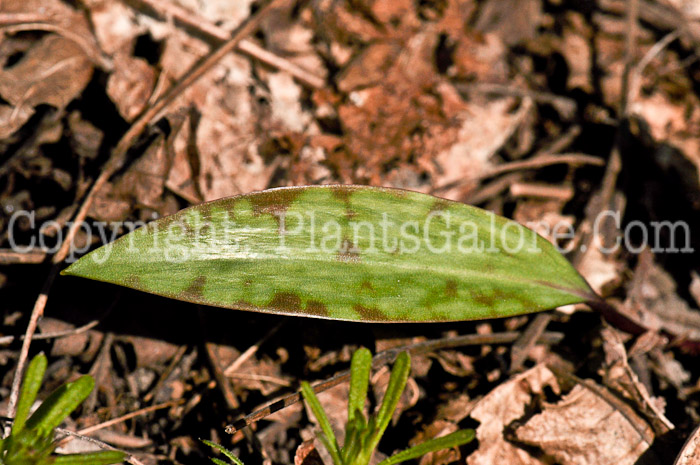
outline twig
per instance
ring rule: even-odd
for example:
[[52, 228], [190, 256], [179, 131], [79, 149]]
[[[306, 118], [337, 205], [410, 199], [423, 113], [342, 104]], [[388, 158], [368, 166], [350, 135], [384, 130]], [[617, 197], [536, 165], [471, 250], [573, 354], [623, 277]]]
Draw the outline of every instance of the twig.
[[19, 252], [9, 249], [0, 249], [0, 265], [21, 264], [38, 264], [43, 263], [46, 258], [47, 254], [46, 252], [40, 249], [27, 251], [28, 252]]
[[557, 95], [551, 93], [519, 88], [514, 86], [491, 83], [481, 82], [479, 83], [461, 84], [455, 84], [455, 88], [462, 93], [466, 93], [473, 91], [484, 93], [520, 97], [528, 97], [537, 102], [550, 104], [556, 107], [566, 115], [573, 115], [577, 107], [576, 101], [568, 97]]
[[260, 346], [276, 333], [283, 325], [285, 320], [274, 327], [262, 338], [258, 342], [247, 349], [223, 371], [223, 375], [230, 377], [251, 357], [256, 353]]
[[182, 359], [187, 350], [187, 346], [182, 344], [178, 349], [165, 371], [163, 372], [155, 386], [144, 396], [143, 401], [146, 403], [151, 401], [159, 391], [174, 370]]
[[[490, 334], [471, 334], [455, 337], [432, 340], [386, 350], [377, 354], [373, 358], [372, 367], [375, 369], [385, 364], [393, 362], [400, 353], [405, 351], [413, 355], [421, 354], [440, 349], [446, 349], [469, 345], [500, 344], [510, 343], [518, 339], [520, 333], [514, 331]], [[301, 400], [301, 394], [297, 392], [272, 403], [250, 414], [226, 427], [226, 433], [232, 434], [272, 414], [296, 403]], [[345, 370], [326, 380], [313, 386], [314, 392], [319, 393], [344, 382], [350, 378], [350, 370]], [[563, 334], [552, 332], [544, 332], [539, 339], [540, 343], [555, 344], [563, 338]]]
[[[94, 320], [82, 326], [68, 330], [42, 334], [36, 334], [32, 335], [32, 340], [43, 340], [59, 338], [81, 334], [97, 326], [101, 322], [98, 320]], [[17, 336], [10, 335], [6, 336], [0, 337], [0, 346], [10, 344], [18, 337], [23, 340], [26, 335]]]
[[605, 162], [602, 158], [585, 154], [575, 153], [564, 153], [566, 154], [552, 155], [534, 156], [528, 160], [520, 161], [515, 161], [499, 165], [488, 171], [482, 176], [489, 177], [512, 171], [541, 168], [558, 164], [567, 164], [573, 166], [591, 165], [594, 166], [604, 166]]
[[[218, 43], [229, 39], [230, 32], [212, 23], [208, 20], [194, 12], [182, 7], [171, 1], [157, 0], [124, 0], [129, 4], [152, 13], [159, 18], [173, 18], [175, 22], [208, 38]], [[311, 73], [292, 62], [269, 51], [248, 40], [242, 40], [238, 45], [237, 50], [271, 67], [288, 73], [301, 83], [313, 89], [323, 88], [326, 84], [324, 79]]]
[[651, 47], [648, 51], [635, 67], [631, 70], [629, 78], [629, 87], [627, 96], [627, 100], [630, 105], [638, 98], [641, 87], [641, 83], [643, 72], [653, 59], [658, 55], [669, 45], [680, 36], [680, 31], [673, 31], [665, 36]]
[[[539, 150], [527, 160], [515, 161], [501, 164], [472, 177], [455, 181], [433, 188], [430, 193], [437, 194], [442, 191], [454, 188], [466, 182], [472, 182], [512, 172], [530, 169], [536, 169], [557, 164], [567, 164], [571, 166], [591, 165], [596, 166], [605, 166], [605, 161], [599, 157], [578, 153], [558, 153], [570, 145], [580, 133], [580, 126], [574, 125], [565, 133], [547, 146]], [[487, 197], [496, 195], [506, 188], [515, 178], [511, 177], [508, 182], [493, 181], [491, 189], [484, 185], [480, 190], [485, 193], [472, 193], [468, 203], [480, 203]], [[494, 193], [493, 189], [497, 187], [501, 189]]]
[[628, 0], [627, 5], [627, 21], [626, 25], [627, 29], [625, 48], [624, 66], [622, 78], [622, 83], [620, 107], [619, 113], [620, 117], [624, 117], [628, 114], [630, 102], [629, 98], [631, 85], [630, 79], [633, 69], [633, 65], [637, 48], [638, 23], [639, 11], [639, 0]]
[[77, 434], [83, 435], [87, 435], [93, 432], [125, 421], [157, 410], [168, 408], [178, 405], [183, 404], [185, 400], [177, 399], [143, 408], [104, 422], [79, 430]]
[[[84, 199], [73, 221], [59, 250], [52, 258], [52, 268], [40, 294], [35, 303], [27, 329], [14, 376], [8, 404], [8, 416], [14, 416], [22, 377], [28, 356], [30, 342], [35, 331], [38, 319], [42, 316], [48, 297], [48, 293], [58, 271], [58, 268], [68, 254], [74, 238], [86, 217], [97, 193], [112, 175], [124, 164], [127, 152], [135, 140], [151, 122], [159, 117], [175, 99], [179, 95], [209, 70], [227, 54], [236, 48], [240, 41], [255, 30], [265, 16], [276, 6], [288, 0], [270, 0], [253, 15], [241, 24], [228, 41], [197, 63], [162, 97], [136, 120], [120, 140], [100, 174]], [[5, 430], [8, 435], [10, 431], [6, 426]]]
[[520, 337], [516, 340], [511, 348], [511, 361], [510, 372], [518, 371], [522, 366], [533, 347], [541, 337], [552, 318], [551, 313], [540, 313], [530, 322], [525, 330]]
[[514, 172], [515, 173], [510, 173], [500, 178], [498, 178], [468, 194], [466, 198], [462, 200], [466, 203], [476, 205], [480, 204], [498, 195], [503, 191], [509, 188], [510, 185], [522, 179], [522, 173]]
[[262, 381], [281, 386], [289, 387], [293, 384], [291, 382], [285, 379], [277, 377], [267, 375], [263, 375], [252, 373], [245, 373], [235, 372], [228, 375], [228, 377], [242, 379], [247, 379], [255, 381]]
[[[58, 427], [55, 431], [66, 436], [69, 436], [75, 439], [79, 439], [90, 443], [95, 445], [101, 449], [106, 450], [121, 450], [106, 443], [97, 439], [87, 436], [65, 429]], [[125, 460], [133, 465], [145, 465], [132, 455], [128, 454]]]
[[558, 200], [564, 202], [570, 200], [574, 194], [573, 188], [570, 186], [559, 186], [537, 183], [516, 182], [510, 185], [510, 194], [515, 197], [534, 197]]

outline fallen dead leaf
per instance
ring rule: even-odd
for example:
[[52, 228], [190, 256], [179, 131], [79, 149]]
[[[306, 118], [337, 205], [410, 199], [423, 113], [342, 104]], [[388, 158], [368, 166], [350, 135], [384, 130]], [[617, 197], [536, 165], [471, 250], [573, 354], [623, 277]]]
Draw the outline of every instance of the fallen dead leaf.
[[62, 109], [82, 92], [92, 76], [93, 66], [81, 47], [73, 41], [56, 34], [48, 34], [36, 42], [14, 66], [0, 70], [0, 96], [12, 105], [12, 111], [8, 114], [7, 109], [2, 112], [7, 124], [13, 128], [18, 128], [34, 113], [33, 108], [40, 104], [47, 104]]
[[533, 396], [541, 394], [546, 387], [550, 388], [557, 394], [560, 390], [558, 382], [554, 374], [545, 365], [537, 365], [531, 369], [501, 384], [480, 400], [471, 412], [471, 417], [481, 423], [476, 430], [476, 437], [479, 442], [479, 448], [467, 458], [467, 465], [486, 465], [506, 463], [516, 465], [541, 465], [543, 462], [529, 454], [526, 450], [520, 448], [505, 440], [504, 435], [505, 428], [514, 421], [523, 417], [527, 407], [533, 400]]
[[133, 57], [124, 53], [119, 53], [114, 56], [115, 70], [110, 74], [107, 84], [107, 92], [110, 98], [115, 104], [119, 112], [127, 122], [133, 121], [142, 111], [148, 102], [154, 87], [156, 80], [155, 70], [143, 59]]
[[639, 255], [638, 263], [628, 289], [627, 298], [624, 303], [628, 315], [637, 315], [637, 319], [644, 327], [654, 330], [664, 331], [682, 340], [700, 341], [700, 312], [696, 309], [692, 309], [685, 300], [678, 296], [676, 289], [676, 284], [671, 275], [658, 265], [654, 263], [654, 256], [650, 250], [646, 249]]
[[[607, 386], [626, 398], [631, 399], [638, 411], [644, 414], [654, 428], [657, 435], [664, 434], [675, 427], [665, 416], [665, 402], [663, 398], [652, 397], [646, 388], [639, 380], [637, 374], [633, 371], [628, 362], [628, 357], [621, 333], [607, 326], [601, 332], [605, 354], [605, 365], [602, 373], [604, 382]], [[639, 340], [646, 336], [642, 335]]]
[[[633, 465], [651, 443], [649, 437], [653, 438], [649, 427], [639, 417], [630, 418], [630, 412], [622, 413], [589, 389], [581, 385], [577, 385], [558, 402], [553, 404], [544, 403], [543, 412], [530, 418], [526, 424], [516, 429], [516, 437], [527, 444], [539, 447], [563, 465]], [[640, 433], [639, 428], [645, 428], [645, 434]]]

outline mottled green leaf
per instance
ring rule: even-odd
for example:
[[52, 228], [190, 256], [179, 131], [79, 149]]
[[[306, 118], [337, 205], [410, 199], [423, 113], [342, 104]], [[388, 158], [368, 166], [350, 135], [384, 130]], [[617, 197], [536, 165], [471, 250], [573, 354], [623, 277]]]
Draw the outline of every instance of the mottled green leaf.
[[511, 316], [589, 300], [594, 295], [585, 281], [548, 241], [518, 223], [477, 208], [410, 191], [356, 186], [317, 186], [275, 189], [208, 202], [155, 221], [83, 257], [62, 273], [104, 281], [185, 301], [228, 308], [346, 320], [371, 321], [451, 321]]

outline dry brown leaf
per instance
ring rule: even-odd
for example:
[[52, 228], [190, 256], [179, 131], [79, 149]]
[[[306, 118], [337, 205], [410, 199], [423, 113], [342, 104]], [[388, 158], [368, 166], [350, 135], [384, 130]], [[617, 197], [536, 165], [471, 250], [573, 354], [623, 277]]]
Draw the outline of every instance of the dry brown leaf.
[[[478, 177], [492, 167], [490, 159], [512, 135], [528, 114], [534, 108], [531, 100], [527, 99], [523, 101], [516, 111], [510, 111], [517, 100], [509, 97], [486, 102], [471, 102], [467, 110], [458, 116], [461, 126], [456, 136], [446, 148], [436, 155], [435, 160], [439, 170], [435, 177], [435, 184], [441, 186], [460, 182], [460, 186], [441, 192], [441, 197], [459, 201], [463, 196], [464, 191], [476, 186]], [[465, 182], [470, 179], [474, 179], [471, 183]]]
[[639, 255], [638, 263], [628, 289], [627, 298], [624, 303], [626, 314], [637, 315], [637, 321], [645, 327], [653, 330], [664, 331], [678, 338], [694, 341], [700, 341], [700, 311], [691, 308], [685, 300], [679, 297], [676, 291], [676, 284], [672, 277], [661, 267], [655, 264], [652, 252], [646, 249]]
[[591, 27], [581, 13], [575, 12], [570, 12], [567, 16], [569, 27], [566, 27], [563, 32], [563, 38], [560, 49], [569, 67], [569, 74], [567, 80], [567, 88], [571, 90], [578, 88], [588, 93], [594, 92], [593, 79], [593, 51], [590, 45], [590, 40], [593, 35]]
[[[657, 434], [662, 435], [675, 427], [667, 418], [664, 413], [666, 401], [662, 398], [652, 397], [629, 365], [627, 353], [621, 333], [607, 326], [601, 332], [605, 354], [605, 367], [602, 373], [605, 385], [633, 401], [638, 411], [643, 413], [653, 426]], [[639, 340], [646, 336], [642, 335]]]
[[515, 465], [542, 465], [541, 461], [532, 456], [522, 448], [517, 447], [504, 439], [504, 430], [507, 425], [520, 418], [525, 414], [526, 407], [533, 401], [533, 396], [542, 393], [545, 386], [550, 388], [556, 393], [560, 392], [559, 385], [554, 374], [545, 365], [537, 365], [531, 369], [501, 384], [480, 400], [471, 412], [471, 417], [481, 423], [476, 431], [476, 436], [479, 442], [479, 448], [467, 458], [467, 464], [474, 465], [510, 464]]
[[279, 125], [281, 130], [301, 133], [303, 130], [307, 129], [312, 120], [312, 115], [302, 109], [301, 103], [302, 95], [302, 88], [293, 80], [292, 76], [285, 72], [269, 73], [267, 79], [268, 87], [270, 91], [270, 102], [272, 111], [271, 118], [271, 125]]
[[166, 144], [168, 156], [171, 161], [171, 165], [165, 185], [169, 189], [192, 204], [197, 204], [203, 201], [199, 188], [197, 174], [199, 167], [199, 158], [196, 152], [194, 137], [192, 133], [193, 118], [195, 118], [194, 111], [189, 111], [186, 116], [177, 115], [168, 119], [171, 123], [171, 133]]
[[[194, 141], [199, 158], [199, 175], [197, 182], [204, 201], [267, 188], [276, 167], [275, 163], [267, 164], [258, 153], [259, 134], [263, 128], [259, 127], [257, 104], [249, 89], [253, 83], [250, 60], [231, 53], [225, 57], [208, 73], [191, 86], [172, 107], [175, 113], [180, 108], [192, 108], [199, 116], [193, 125]], [[172, 76], [179, 76], [208, 49], [204, 44], [176, 31], [167, 42], [161, 61], [164, 69]]]
[[515, 45], [525, 40], [534, 38], [542, 20], [542, 0], [490, 0], [481, 4], [481, 9], [474, 29], [484, 33], [489, 32], [499, 36], [508, 45]]
[[[95, 34], [102, 50], [110, 55], [130, 52], [138, 36], [146, 32], [148, 21], [139, 21], [144, 18], [137, 14], [136, 10], [121, 2], [94, 0], [88, 0], [86, 3], [90, 10], [90, 15], [94, 28]], [[117, 64], [115, 71], [119, 72]]]
[[136, 366], [146, 368], [156, 366], [165, 366], [173, 358], [179, 349], [178, 345], [155, 338], [128, 335], [130, 336], [121, 336], [119, 339], [128, 343], [132, 346], [136, 357]]
[[226, 0], [208, 0], [204, 1], [194, 0], [178, 0], [177, 4], [192, 11], [196, 11], [202, 16], [218, 24], [224, 29], [232, 30], [236, 27], [251, 14], [251, 6], [255, 0], [238, 0], [234, 1]]
[[294, 461], [294, 465], [324, 465], [323, 461], [319, 453], [315, 448], [313, 440], [309, 440], [303, 442], [297, 449], [295, 453]]
[[82, 92], [92, 76], [93, 66], [81, 47], [73, 41], [56, 34], [48, 34], [36, 42], [16, 64], [9, 68], [0, 70], [0, 96], [14, 107], [8, 116], [6, 110], [2, 112], [9, 125], [16, 128], [33, 114], [33, 108], [40, 104], [47, 104], [62, 109]]
[[133, 121], [144, 109], [150, 98], [156, 81], [156, 72], [144, 59], [132, 57], [122, 52], [114, 55], [115, 70], [111, 73], [107, 82], [107, 92], [110, 98], [115, 104], [119, 112], [126, 121]]
[[697, 426], [686, 442], [673, 465], [700, 465], [700, 426]]
[[567, 394], [557, 403], [544, 405], [543, 412], [534, 416], [524, 425], [518, 428], [515, 433], [518, 440], [539, 447], [563, 465], [633, 465], [650, 444], [645, 435], [640, 434], [639, 427], [649, 428], [639, 417], [629, 418], [630, 412], [624, 414], [587, 388], [581, 385], [576, 385], [571, 392]]
[[[697, 136], [700, 131], [700, 101], [694, 93], [688, 88], [685, 92], [682, 100], [673, 99], [661, 91], [654, 92], [650, 95], [638, 97], [630, 106], [630, 110], [645, 121], [649, 126], [651, 134], [656, 142], [668, 144], [677, 148], [695, 165], [696, 169], [700, 172], [700, 140]], [[700, 181], [700, 176], [696, 176], [696, 187]]]

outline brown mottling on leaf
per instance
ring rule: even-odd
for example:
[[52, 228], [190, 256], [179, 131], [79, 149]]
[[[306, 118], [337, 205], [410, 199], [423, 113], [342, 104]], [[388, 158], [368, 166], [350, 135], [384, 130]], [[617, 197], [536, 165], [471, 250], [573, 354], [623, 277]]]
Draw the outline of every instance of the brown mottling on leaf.
[[323, 302], [312, 300], [308, 300], [305, 310], [305, 313], [312, 315], [323, 317], [328, 317], [329, 315], [327, 308]]
[[357, 188], [353, 186], [346, 186], [340, 185], [338, 186], [334, 186], [330, 188], [333, 195], [335, 197], [342, 202], [343, 202], [346, 207], [345, 215], [348, 220], [352, 220], [358, 213], [352, 209], [350, 205], [350, 198], [352, 194]]
[[352, 194], [357, 188], [353, 186], [347, 186], [339, 185], [330, 187], [332, 195], [341, 201], [346, 205], [349, 206], [350, 202], [350, 198]]
[[485, 307], [492, 308], [495, 302], [495, 298], [492, 294], [488, 294], [481, 292], [478, 290], [471, 290], [470, 293], [471, 300]]
[[287, 313], [301, 313], [302, 308], [301, 305], [301, 298], [297, 294], [286, 292], [277, 292], [273, 298], [267, 306], [268, 307]]
[[341, 262], [358, 263], [361, 259], [359, 251], [349, 239], [345, 239], [340, 249], [337, 254], [336, 259]]
[[140, 280], [139, 276], [133, 274], [129, 274], [131, 275], [126, 276], [123, 281], [124, 286], [135, 289], [141, 289]]
[[386, 321], [388, 320], [387, 316], [383, 313], [376, 307], [369, 308], [362, 305], [357, 304], [353, 306], [353, 310], [357, 312], [361, 317], [362, 321]]
[[196, 277], [190, 285], [181, 293], [183, 297], [191, 299], [199, 300], [203, 299], [203, 292], [204, 286], [206, 282], [206, 275], [201, 275]]
[[280, 217], [284, 215], [289, 207], [304, 190], [299, 188], [289, 189], [283, 188], [274, 190], [252, 194], [244, 197], [251, 203], [254, 216], [259, 216], [263, 214], [271, 214], [280, 225]]
[[449, 297], [453, 298], [457, 296], [457, 284], [455, 280], [449, 279], [446, 283], [445, 294], [448, 298]]
[[361, 283], [360, 289], [364, 291], [365, 290], [371, 291], [373, 292], [375, 291], [374, 287], [370, 281], [366, 280]]
[[440, 212], [448, 209], [451, 203], [447, 200], [439, 198], [436, 198], [433, 202], [429, 211], [429, 213], [438, 212]]

